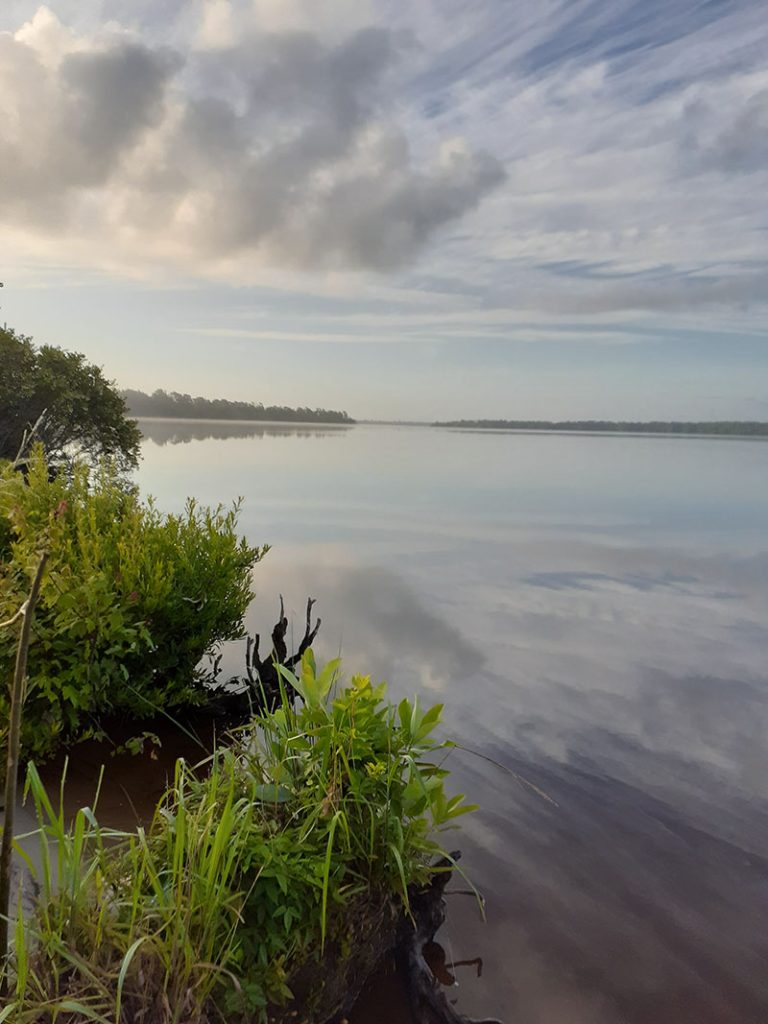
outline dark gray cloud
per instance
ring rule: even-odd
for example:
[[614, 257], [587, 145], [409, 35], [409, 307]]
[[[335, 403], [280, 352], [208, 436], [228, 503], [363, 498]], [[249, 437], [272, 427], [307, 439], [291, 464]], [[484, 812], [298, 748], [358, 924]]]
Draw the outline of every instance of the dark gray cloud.
[[63, 218], [70, 191], [105, 186], [119, 170], [124, 156], [161, 117], [168, 82], [181, 63], [177, 55], [165, 49], [154, 50], [133, 42], [120, 42], [101, 50], [65, 54], [55, 71], [48, 69], [32, 49], [0, 34], [0, 66], [7, 86], [2, 104], [6, 115], [0, 135], [0, 188], [3, 198], [3, 212], [25, 218], [57, 209]]
[[[572, 276], [572, 288], [552, 295], [546, 300], [550, 309], [568, 315], [594, 315], [628, 310], [673, 313], [704, 307], [743, 307], [764, 306], [768, 300], [768, 266], [758, 264], [749, 268], [737, 267], [718, 268], [705, 272], [634, 275], [621, 273], [621, 266], [617, 262], [612, 271], [605, 271], [600, 275], [578, 273], [567, 274], [556, 264], [546, 269], [555, 277]], [[526, 301], [545, 303], [545, 298], [532, 289]]]
[[410, 261], [437, 231], [477, 205], [505, 177], [500, 161], [457, 140], [440, 146], [418, 166], [405, 131], [388, 116], [389, 82], [408, 38], [385, 28], [364, 28], [331, 43], [306, 30], [248, 34], [231, 45], [177, 51], [148, 46], [133, 34], [83, 40], [70, 36], [48, 11], [18, 36], [0, 35], [0, 77], [7, 90], [0, 104], [6, 126], [0, 135], [0, 179], [5, 217], [20, 225], [53, 226], [82, 235], [107, 232], [199, 263], [251, 252], [262, 263], [303, 267], [391, 269]]
[[60, 84], [67, 99], [66, 128], [71, 135], [72, 151], [78, 162], [78, 175], [72, 184], [103, 184], [119, 165], [120, 156], [138, 141], [143, 131], [155, 124], [161, 115], [161, 104], [168, 79], [181, 65], [180, 57], [168, 51], [154, 51], [138, 44], [127, 43], [92, 53], [74, 53], [64, 58], [60, 68]]
[[441, 226], [454, 220], [476, 205], [484, 195], [503, 180], [503, 170], [496, 159], [485, 152], [477, 155], [464, 151], [445, 154], [433, 168], [421, 173], [406, 173], [407, 152], [398, 139], [389, 139], [394, 159], [372, 173], [362, 173], [331, 188], [318, 208], [313, 233], [305, 235], [288, 234], [286, 240], [296, 254], [301, 253], [303, 263], [311, 265], [321, 261], [340, 267], [349, 262], [391, 270], [405, 262], [414, 251], [418, 251]]
[[687, 166], [697, 170], [711, 170], [734, 174], [747, 174], [768, 169], [768, 87], [747, 97], [738, 105], [730, 108], [725, 117], [722, 110], [716, 110], [709, 104], [700, 101], [690, 105], [685, 112], [686, 130], [681, 137]]

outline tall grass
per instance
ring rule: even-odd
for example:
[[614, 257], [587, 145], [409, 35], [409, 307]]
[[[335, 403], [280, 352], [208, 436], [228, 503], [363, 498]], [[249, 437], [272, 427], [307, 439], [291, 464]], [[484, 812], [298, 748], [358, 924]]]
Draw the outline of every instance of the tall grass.
[[[297, 677], [282, 669], [283, 701], [273, 712], [261, 714], [198, 767], [178, 761], [173, 782], [159, 804], [150, 827], [129, 833], [100, 828], [93, 809], [81, 809], [70, 826], [52, 803], [33, 765], [29, 768], [28, 786], [39, 820], [41, 894], [33, 916], [18, 915], [11, 972], [11, 1004], [0, 1017], [15, 1024], [92, 1021], [110, 1024], [207, 1024], [262, 1019], [292, 999], [294, 983], [316, 964], [316, 989], [303, 983], [303, 999], [319, 1000], [324, 982], [320, 964], [348, 960], [367, 920], [372, 930], [383, 905], [407, 910], [409, 887], [426, 883], [440, 848], [435, 835], [466, 810], [461, 797], [448, 798], [442, 788], [446, 773], [435, 756], [447, 746], [431, 739], [441, 707], [421, 711], [417, 701], [388, 704], [383, 684], [374, 688], [366, 676], [340, 686], [337, 661], [318, 672], [310, 650]], [[297, 709], [288, 695], [293, 689], [302, 697]]]

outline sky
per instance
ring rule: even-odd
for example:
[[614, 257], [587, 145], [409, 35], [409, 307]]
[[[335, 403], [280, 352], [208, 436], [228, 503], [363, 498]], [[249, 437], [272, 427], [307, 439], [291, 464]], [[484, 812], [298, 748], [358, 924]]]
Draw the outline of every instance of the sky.
[[3, 0], [0, 15], [0, 319], [36, 340], [83, 352], [122, 387], [175, 390], [212, 397], [345, 409], [356, 418], [416, 419], [455, 418], [768, 419], [768, 22], [764, 0], [246, 0], [54, 0], [46, 6], [26, 0]]

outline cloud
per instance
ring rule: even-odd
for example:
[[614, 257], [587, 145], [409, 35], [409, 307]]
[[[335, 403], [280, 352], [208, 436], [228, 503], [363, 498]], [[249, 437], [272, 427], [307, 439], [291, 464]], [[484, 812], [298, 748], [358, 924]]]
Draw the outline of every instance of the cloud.
[[739, 175], [762, 171], [768, 169], [768, 86], [725, 106], [721, 103], [717, 105], [701, 100], [693, 102], [686, 110], [685, 114], [688, 130], [683, 132], [684, 157], [693, 168]]
[[368, 0], [327, 0], [321, 5], [315, 0], [248, 0], [254, 23], [271, 32], [304, 30], [310, 28], [324, 39], [338, 38], [339, 34], [356, 30], [372, 24], [376, 18], [375, 6]]
[[222, 0], [209, 0], [195, 39], [184, 51], [146, 43], [142, 37], [115, 27], [87, 38], [70, 32], [44, 7], [14, 35], [0, 33], [0, 185], [3, 195], [2, 219], [28, 231], [99, 240], [137, 256], [143, 248], [157, 258], [196, 266], [240, 256], [264, 266], [389, 270], [410, 262], [438, 231], [475, 207], [505, 177], [501, 163], [487, 152], [473, 150], [462, 140], [440, 140], [432, 153], [417, 161], [405, 130], [389, 116], [390, 80], [409, 42], [403, 34], [379, 27], [365, 27], [334, 41], [292, 25], [301, 21], [302, 5], [257, 4], [262, 22], [279, 26], [274, 32], [250, 27], [235, 41], [232, 8]]
[[[479, 288], [485, 290], [484, 310], [493, 305], [511, 316], [523, 307], [551, 317], [554, 323], [587, 315], [604, 318], [620, 313], [644, 325], [657, 318], [661, 330], [678, 317], [709, 308], [724, 331], [734, 329], [736, 312], [752, 307], [759, 318], [766, 303], [765, 209], [759, 197], [768, 185], [765, 115], [767, 25], [761, 5], [750, 0], [729, 6], [681, 1], [670, 14], [669, 5], [621, 0], [614, 5], [556, 2], [535, 10], [486, 0], [450, 28], [455, 44], [433, 51], [419, 82], [421, 111], [435, 130], [459, 130], [472, 123], [478, 145], [496, 139], [495, 151], [504, 159], [510, 178], [468, 223], [472, 233], [442, 249], [430, 269], [447, 279], [453, 273], [456, 294], [466, 294], [469, 309]], [[551, 273], [548, 265], [565, 261], [604, 265], [603, 278]], [[624, 281], [638, 266], [656, 269], [655, 277]]]
[[[43, 8], [14, 36], [0, 36], [0, 145], [23, 123], [4, 173], [0, 245], [20, 262], [75, 265], [172, 284], [202, 277], [229, 285], [255, 285], [291, 296], [291, 310], [268, 324], [261, 321], [266, 296], [258, 298], [256, 332], [323, 338], [324, 298], [340, 299], [334, 336], [441, 341], [575, 339], [622, 343], [685, 328], [696, 335], [762, 331], [768, 291], [763, 194], [768, 186], [765, 133], [768, 27], [760, 0], [724, 6], [680, 0], [672, 16], [661, 1], [619, 0], [611, 6], [586, 0], [555, 0], [542, 8], [491, 0], [478, 3], [400, 5], [384, 0], [204, 0], [130, 4], [129, 28], [107, 23], [122, 13], [118, 0], [98, 0], [100, 20], [72, 0], [56, 0], [60, 20]], [[100, 150], [92, 139], [83, 168], [72, 157], [87, 109], [61, 99], [74, 88], [61, 80], [66, 59], [139, 47], [156, 73], [150, 98], [125, 110], [125, 127]], [[6, 0], [0, 25], [15, 28], [34, 11], [30, 0]], [[355, 321], [366, 302], [377, 305], [365, 324]], [[256, 334], [241, 320], [224, 325]], [[357, 270], [385, 271], [388, 277], [359, 275]]]
[[208, 49], [230, 48], [236, 39], [232, 8], [228, 0], [206, 0], [204, 7], [196, 41], [201, 48]]
[[119, 171], [126, 156], [161, 117], [168, 82], [181, 63], [169, 50], [151, 49], [129, 39], [118, 39], [105, 48], [62, 50], [69, 40], [48, 14], [25, 27], [18, 40], [0, 33], [0, 188], [3, 198], [3, 217], [42, 228], [52, 220], [61, 228], [77, 219], [76, 201], [91, 190], [107, 187]]
[[[314, 646], [320, 661], [342, 655], [346, 673], [371, 673], [375, 681], [388, 679], [400, 694], [411, 691], [414, 680], [427, 689], [438, 692], [448, 687], [460, 687], [463, 681], [482, 669], [485, 659], [484, 653], [467, 640], [460, 629], [455, 629], [436, 612], [424, 605], [402, 577], [386, 569], [336, 563], [337, 551], [332, 565], [326, 559], [330, 551], [314, 551], [312, 565], [283, 559], [278, 563], [264, 564], [257, 598], [249, 612], [247, 627], [250, 631], [268, 632], [274, 612], [275, 593], [286, 593], [289, 621], [298, 629], [303, 611], [303, 594], [322, 594], [318, 608], [324, 623]], [[228, 650], [225, 672], [238, 669], [237, 661], [228, 659], [236, 652]]]

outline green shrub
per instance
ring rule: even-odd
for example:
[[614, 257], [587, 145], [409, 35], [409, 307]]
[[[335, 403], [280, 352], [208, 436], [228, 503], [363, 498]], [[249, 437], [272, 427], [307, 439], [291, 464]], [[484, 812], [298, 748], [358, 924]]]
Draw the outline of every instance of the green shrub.
[[[267, 550], [248, 546], [237, 534], [238, 505], [229, 510], [200, 508], [191, 500], [182, 515], [164, 515], [138, 495], [108, 462], [92, 473], [81, 465], [51, 481], [40, 449], [31, 458], [27, 479], [7, 466], [0, 471], [0, 621], [10, 617], [24, 598], [37, 553], [44, 543], [50, 551], [49, 564], [36, 614], [29, 658], [29, 686], [25, 708], [22, 742], [26, 754], [39, 757], [50, 752], [58, 742], [94, 730], [105, 715], [118, 714], [137, 719], [148, 716], [157, 707], [172, 709], [196, 702], [202, 691], [195, 670], [202, 656], [220, 642], [236, 638], [242, 631], [243, 616], [251, 598], [251, 570]], [[10, 678], [16, 638], [14, 629], [0, 632], [0, 678]], [[0, 690], [0, 721], [8, 710], [5, 692]]]
[[[262, 714], [213, 755], [204, 778], [179, 761], [174, 784], [159, 805], [151, 828], [132, 836], [100, 830], [91, 811], [80, 811], [71, 830], [52, 808], [33, 767], [30, 774], [42, 827], [42, 892], [35, 915], [18, 926], [10, 990], [15, 1024], [50, 1021], [65, 1007], [87, 1007], [92, 1019], [113, 1024], [141, 1019], [144, 1024], [207, 1024], [212, 1021], [327, 1020], [339, 1009], [327, 1001], [332, 981], [384, 921], [391, 926], [408, 903], [409, 886], [427, 883], [441, 849], [434, 836], [467, 810], [460, 796], [445, 796], [443, 762], [447, 745], [431, 739], [442, 708], [420, 709], [417, 701], [390, 705], [383, 687], [357, 676], [333, 698], [337, 662], [317, 674], [311, 651], [304, 656], [300, 679], [284, 673], [304, 699], [297, 711], [287, 699], [275, 712]], [[49, 843], [58, 857], [58, 885], [51, 883], [47, 862]], [[291, 1003], [301, 979], [303, 987], [300, 1003]]]

